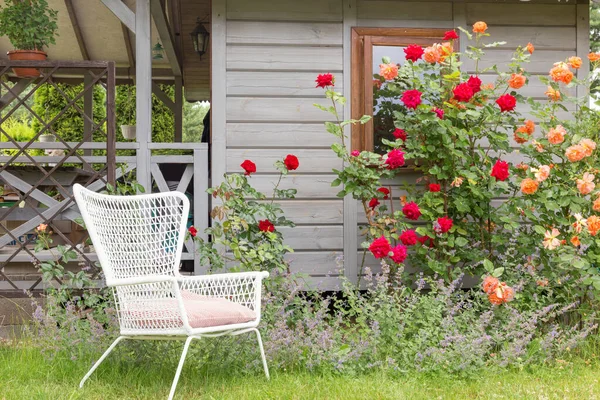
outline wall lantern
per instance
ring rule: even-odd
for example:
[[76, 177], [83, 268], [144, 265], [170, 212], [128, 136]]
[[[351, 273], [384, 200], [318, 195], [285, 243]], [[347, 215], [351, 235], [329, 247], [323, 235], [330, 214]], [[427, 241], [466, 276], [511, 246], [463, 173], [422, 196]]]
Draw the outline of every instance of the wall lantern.
[[206, 53], [208, 49], [209, 39], [210, 33], [206, 29], [198, 17], [195, 29], [190, 33], [195, 51], [197, 52], [200, 58]]
[[163, 55], [163, 51], [164, 49], [160, 42], [157, 42], [152, 49], [152, 58], [155, 60], [160, 60], [164, 58]]

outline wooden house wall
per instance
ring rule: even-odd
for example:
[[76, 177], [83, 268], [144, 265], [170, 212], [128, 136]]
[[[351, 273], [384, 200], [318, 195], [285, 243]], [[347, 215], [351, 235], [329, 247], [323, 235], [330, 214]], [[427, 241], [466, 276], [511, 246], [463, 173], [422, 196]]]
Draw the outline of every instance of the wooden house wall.
[[[345, 253], [345, 275], [355, 279], [362, 256], [357, 250], [360, 243], [359, 225], [366, 221], [356, 201], [336, 198], [337, 189], [330, 186], [333, 176], [330, 170], [342, 166], [329, 148], [335, 139], [324, 130], [323, 123], [330, 116], [314, 107], [313, 103], [324, 103], [322, 90], [315, 88], [314, 79], [318, 73], [330, 72], [336, 75], [336, 88], [350, 97], [350, 28], [354, 26], [375, 27], [415, 27], [448, 28], [467, 26], [478, 20], [487, 21], [493, 40], [507, 41], [506, 45], [489, 51], [490, 59], [500, 63], [508, 60], [512, 48], [532, 42], [536, 47], [529, 70], [537, 74], [546, 74], [553, 62], [575, 54], [585, 57], [588, 49], [588, 4], [548, 2], [522, 3], [374, 0], [213, 0], [213, 181], [218, 182], [223, 173], [241, 172], [240, 162], [251, 158], [258, 166], [251, 182], [260, 190], [269, 192], [278, 178], [272, 163], [288, 154], [296, 154], [300, 160], [300, 168], [285, 179], [282, 186], [298, 188], [297, 199], [283, 202], [287, 216], [298, 224], [292, 229], [282, 228], [287, 242], [297, 251], [289, 256], [293, 270], [308, 273], [327, 290], [336, 286], [336, 258]], [[529, 93], [542, 100], [545, 89], [534, 76]], [[409, 174], [401, 179], [413, 181], [418, 177]], [[466, 67], [471, 73], [474, 67], [467, 62]], [[467, 43], [462, 33], [461, 44]], [[367, 264], [376, 264], [372, 259]]]

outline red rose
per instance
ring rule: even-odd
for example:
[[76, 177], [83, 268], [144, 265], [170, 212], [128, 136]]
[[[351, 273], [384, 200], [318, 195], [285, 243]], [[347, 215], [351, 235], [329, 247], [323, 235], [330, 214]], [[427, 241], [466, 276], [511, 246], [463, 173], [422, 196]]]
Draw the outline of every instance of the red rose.
[[249, 160], [245, 160], [241, 165], [241, 166], [245, 171], [245, 175], [251, 175], [251, 174], [256, 172], [256, 166], [253, 162]]
[[265, 232], [272, 232], [275, 230], [275, 226], [267, 219], [268, 220], [259, 220], [259, 222], [258, 226], [260, 231]]
[[390, 191], [389, 189], [384, 187], [381, 187], [376, 190], [384, 195], [383, 200], [389, 199], [389, 195]]
[[508, 112], [513, 110], [516, 106], [516, 98], [513, 96], [509, 94], [504, 94], [497, 99], [496, 102], [500, 108], [501, 112]]
[[318, 87], [325, 88], [329, 86], [334, 86], [334, 82], [335, 80], [334, 76], [330, 73], [325, 73], [327, 74], [319, 74], [316, 80], [317, 85], [315, 86]]
[[420, 91], [416, 90], [408, 90], [403, 93], [401, 100], [407, 108], [412, 109], [416, 109], [421, 103], [421, 97], [422, 93]]
[[446, 32], [442, 40], [455, 40], [459, 38], [457, 34], [454, 30], [451, 30]]
[[403, 207], [402, 211], [406, 218], [412, 220], [418, 220], [421, 214], [420, 210], [417, 204], [413, 202], [409, 202]]
[[391, 251], [391, 247], [389, 242], [383, 235], [379, 238], [374, 240], [369, 247], [369, 249], [375, 258], [379, 259], [388, 256], [389, 252]]
[[474, 95], [475, 94], [482, 90], [481, 89], [482, 82], [480, 78], [476, 76], [470, 76], [470, 77], [467, 82], [467, 83], [472, 90]]
[[434, 224], [434, 231], [437, 233], [445, 233], [449, 231], [452, 227], [453, 225], [453, 220], [447, 217], [442, 217], [437, 219], [437, 220]]
[[406, 56], [406, 60], [410, 60], [414, 62], [415, 62], [421, 58], [424, 52], [424, 50], [421, 46], [414, 44], [407, 46], [404, 50]]
[[468, 102], [473, 96], [473, 91], [471, 87], [470, 87], [468, 83], [462, 83], [458, 85], [453, 89], [454, 98], [458, 101], [464, 102]]
[[434, 183], [430, 184], [429, 185], [429, 191], [432, 192], [440, 192], [441, 188], [440, 184]]
[[284, 158], [284, 163], [286, 167], [289, 171], [295, 170], [298, 168], [299, 164], [298, 158], [294, 155], [289, 154]]
[[407, 137], [407, 135], [405, 131], [401, 129], [397, 128], [396, 128], [393, 133], [393, 136], [397, 139], [401, 139], [402, 141], [406, 141]]
[[369, 203], [369, 207], [372, 209], [375, 209], [380, 203], [378, 199], [376, 198], [372, 198]]
[[425, 245], [426, 242], [429, 241], [429, 247], [433, 247], [434, 245], [434, 240], [431, 238], [427, 236], [422, 236], [417, 239], [420, 244]]
[[197, 230], [194, 226], [192, 226], [188, 228], [188, 231], [192, 237], [196, 237], [198, 231]]
[[407, 246], [411, 246], [416, 244], [418, 240], [416, 233], [414, 230], [405, 230], [399, 237], [400, 241], [405, 245]]
[[360, 151], [356, 150], [354, 150], [351, 152], [351, 156], [356, 157], [360, 155]]
[[404, 158], [404, 154], [401, 150], [397, 149], [392, 149], [387, 155], [387, 159], [385, 160], [385, 164], [387, 164], [387, 168], [390, 169], [395, 169], [404, 166], [405, 162]]
[[443, 119], [444, 115], [444, 110], [442, 109], [437, 108], [433, 108], [432, 111], [437, 115], [439, 119]]
[[504, 161], [498, 160], [494, 165], [492, 168], [491, 173], [490, 175], [500, 181], [502, 181], [506, 180], [509, 176], [509, 165], [508, 163]]
[[405, 246], [401, 245], [397, 245], [392, 249], [391, 250], [393, 254], [390, 257], [394, 262], [399, 264], [404, 262], [406, 260], [407, 256], [407, 249]]

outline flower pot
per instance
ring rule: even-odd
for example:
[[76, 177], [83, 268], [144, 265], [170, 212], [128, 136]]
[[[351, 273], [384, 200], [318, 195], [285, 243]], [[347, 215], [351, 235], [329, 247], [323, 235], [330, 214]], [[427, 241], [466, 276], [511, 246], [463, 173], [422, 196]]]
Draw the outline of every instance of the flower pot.
[[39, 136], [39, 141], [42, 142], [55, 142], [56, 140], [56, 136], [53, 134], [43, 134]]
[[[9, 60], [26, 61], [42, 61], [47, 59], [47, 53], [37, 50], [12, 50], [7, 53]], [[36, 78], [40, 76], [40, 71], [36, 68], [13, 68], [13, 72], [15, 73], [17, 77], [26, 78]]]
[[135, 140], [136, 138], [136, 125], [121, 125], [121, 131], [124, 138], [130, 140]]

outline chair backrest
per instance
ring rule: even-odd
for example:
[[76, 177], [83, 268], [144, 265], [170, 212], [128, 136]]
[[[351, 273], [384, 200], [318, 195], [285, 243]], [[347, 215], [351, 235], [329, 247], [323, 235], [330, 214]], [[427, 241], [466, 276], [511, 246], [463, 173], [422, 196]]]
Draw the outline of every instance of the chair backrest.
[[189, 201], [185, 195], [179, 192], [175, 192], [130, 196], [115, 196], [96, 193], [78, 185], [74, 185], [74, 195], [103, 270], [109, 286], [121, 279], [160, 275], [177, 275], [186, 231], [186, 226], [189, 209]]

